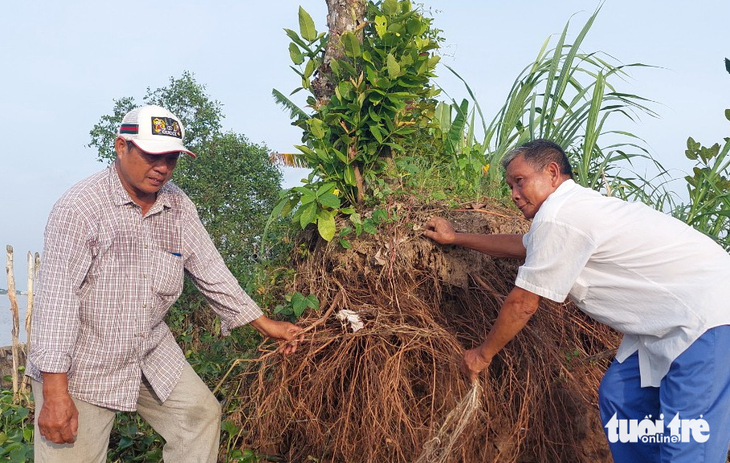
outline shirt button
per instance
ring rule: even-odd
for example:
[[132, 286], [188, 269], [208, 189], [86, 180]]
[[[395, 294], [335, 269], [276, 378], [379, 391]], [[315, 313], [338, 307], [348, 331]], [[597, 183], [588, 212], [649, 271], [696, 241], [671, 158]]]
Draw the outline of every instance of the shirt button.
[[145, 302], [142, 306], [142, 308], [146, 308], [146, 304]]

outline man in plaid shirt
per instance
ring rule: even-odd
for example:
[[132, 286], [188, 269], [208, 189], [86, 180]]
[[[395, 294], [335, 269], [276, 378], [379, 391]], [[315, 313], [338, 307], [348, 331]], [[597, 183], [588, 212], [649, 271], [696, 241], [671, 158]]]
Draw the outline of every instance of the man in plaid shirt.
[[184, 127], [172, 113], [158, 106], [144, 106], [126, 114], [115, 142], [117, 157], [113, 165], [72, 187], [53, 207], [45, 233], [44, 262], [40, 272], [37, 304], [34, 313], [27, 375], [31, 376], [36, 404], [35, 458], [37, 462], [105, 462], [111, 428], [116, 411], [136, 411], [165, 438], [164, 459], [171, 462], [216, 462], [220, 424], [220, 404], [188, 364], [163, 318], [181, 293], [186, 272], [221, 318], [223, 334], [248, 322], [265, 336], [280, 340], [283, 354], [295, 351], [298, 326], [268, 319], [240, 286], [223, 261], [199, 219], [195, 206], [181, 190], [168, 182], [181, 152], [196, 157], [183, 146]]

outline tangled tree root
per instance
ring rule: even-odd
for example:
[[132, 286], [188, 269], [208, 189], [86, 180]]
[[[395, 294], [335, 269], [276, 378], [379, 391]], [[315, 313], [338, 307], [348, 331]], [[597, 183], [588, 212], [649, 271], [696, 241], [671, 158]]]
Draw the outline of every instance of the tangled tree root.
[[[442, 215], [453, 222], [457, 230], [479, 233], [522, 233], [530, 226], [511, 211], [488, 204], [455, 211], [444, 207], [407, 202], [392, 205], [391, 220], [381, 226], [379, 234], [355, 239], [350, 250], [317, 238], [315, 232], [302, 237], [307, 256], [297, 261], [297, 277], [294, 290], [316, 294], [322, 302], [321, 313], [310, 313], [300, 324], [309, 327], [297, 352], [291, 356], [267, 355], [255, 370], [242, 374], [243, 407], [238, 418], [245, 430], [245, 445], [292, 462], [415, 462], [449, 413], [471, 389], [458, 369], [462, 351], [482, 342], [513, 284], [518, 263], [493, 259], [475, 252], [449, 246], [440, 246], [422, 236], [422, 227], [431, 216]], [[613, 331], [588, 319], [571, 305], [542, 302], [537, 314], [497, 358], [483, 376], [479, 411], [467, 422], [457, 443], [444, 462], [597, 462], [610, 460], [596, 408], [597, 387], [619, 338]], [[357, 332], [334, 316], [342, 308], [357, 312], [365, 327]]]

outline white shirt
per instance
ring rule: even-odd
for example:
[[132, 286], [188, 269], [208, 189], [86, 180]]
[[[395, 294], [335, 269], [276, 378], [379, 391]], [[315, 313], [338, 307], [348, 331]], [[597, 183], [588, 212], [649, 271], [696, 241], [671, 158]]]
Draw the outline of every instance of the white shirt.
[[562, 302], [569, 294], [580, 309], [595, 319], [612, 327], [625, 335], [617, 354], [617, 360], [621, 362], [638, 350], [642, 387], [657, 386], [668, 371], [673, 360], [707, 330], [716, 326], [730, 324], [730, 255], [708, 237], [680, 221], [640, 203], [630, 203], [603, 195], [567, 180], [544, 201], [523, 241], [527, 251], [526, 261], [518, 272], [516, 286], [557, 302]]

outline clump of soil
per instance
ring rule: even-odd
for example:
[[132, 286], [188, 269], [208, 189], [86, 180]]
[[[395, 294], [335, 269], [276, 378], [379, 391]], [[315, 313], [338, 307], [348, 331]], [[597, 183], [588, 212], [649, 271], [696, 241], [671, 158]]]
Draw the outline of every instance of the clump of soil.
[[[423, 205], [412, 199], [390, 205], [390, 220], [379, 227], [379, 233], [351, 240], [352, 250], [319, 239], [314, 231], [302, 234], [295, 260], [297, 275], [292, 291], [316, 294], [323, 303], [319, 313], [310, 313], [299, 323], [308, 329], [296, 353], [290, 356], [265, 355], [254, 370], [242, 374], [243, 407], [238, 418], [244, 429], [245, 445], [287, 461], [354, 462], [408, 462], [416, 460], [440, 424], [471, 387], [458, 370], [463, 349], [477, 346], [485, 337], [513, 284], [519, 262], [494, 259], [476, 252], [435, 243], [421, 235], [427, 219], [437, 214], [450, 220], [458, 231], [478, 233], [525, 233], [530, 224], [512, 211], [493, 204], [474, 204], [455, 210], [440, 204]], [[619, 340], [616, 332], [587, 318], [569, 303], [559, 304], [543, 301], [537, 313], [483, 375], [482, 407], [461, 436], [449, 462], [610, 462], [596, 406], [598, 384]], [[365, 326], [354, 333], [351, 324], [338, 320], [336, 314], [345, 308], [357, 313]]]

